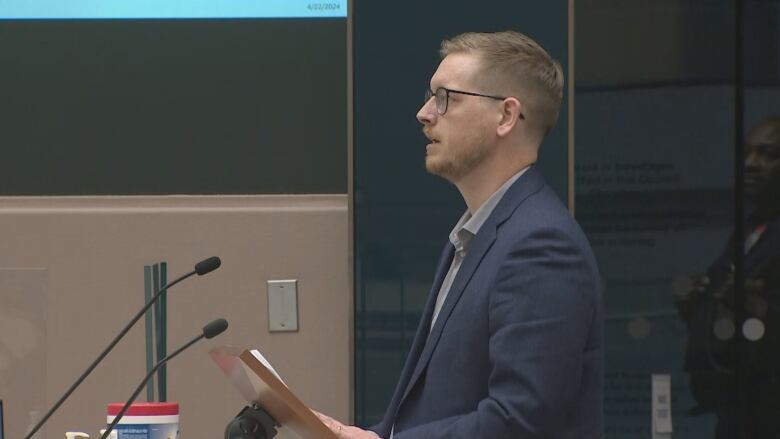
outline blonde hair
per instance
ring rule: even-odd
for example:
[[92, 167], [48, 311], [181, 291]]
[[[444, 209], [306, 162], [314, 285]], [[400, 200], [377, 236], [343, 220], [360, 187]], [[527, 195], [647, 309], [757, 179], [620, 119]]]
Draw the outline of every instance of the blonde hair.
[[524, 107], [524, 116], [531, 126], [537, 128], [543, 137], [552, 129], [557, 120], [563, 93], [564, 77], [560, 63], [554, 59], [537, 43], [526, 35], [513, 31], [505, 31], [494, 33], [464, 33], [442, 42], [440, 52], [442, 58], [455, 53], [463, 53], [476, 54], [480, 59], [483, 68], [476, 78], [482, 86], [491, 87], [484, 93], [501, 93], [519, 98]]

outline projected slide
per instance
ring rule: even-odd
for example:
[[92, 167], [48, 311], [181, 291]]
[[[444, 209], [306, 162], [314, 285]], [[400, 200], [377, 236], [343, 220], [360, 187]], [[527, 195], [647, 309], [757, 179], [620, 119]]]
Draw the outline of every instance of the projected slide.
[[347, 0], [0, 0], [0, 19], [165, 19], [188, 18], [294, 18], [347, 17]]

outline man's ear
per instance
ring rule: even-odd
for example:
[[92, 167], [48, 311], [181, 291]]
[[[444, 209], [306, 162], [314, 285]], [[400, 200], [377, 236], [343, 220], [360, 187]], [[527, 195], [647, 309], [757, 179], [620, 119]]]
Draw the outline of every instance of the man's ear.
[[523, 112], [524, 109], [522, 103], [517, 98], [509, 97], [502, 102], [502, 111], [501, 116], [497, 130], [497, 134], [502, 137], [507, 135], [520, 123], [525, 119]]

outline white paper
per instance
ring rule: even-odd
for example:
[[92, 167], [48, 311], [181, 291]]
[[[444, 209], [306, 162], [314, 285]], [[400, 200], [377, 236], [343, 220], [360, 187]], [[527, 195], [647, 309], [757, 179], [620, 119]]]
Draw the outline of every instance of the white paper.
[[279, 374], [276, 371], [270, 363], [256, 348], [250, 351], [266, 368], [274, 374], [274, 376], [286, 386], [286, 384]]

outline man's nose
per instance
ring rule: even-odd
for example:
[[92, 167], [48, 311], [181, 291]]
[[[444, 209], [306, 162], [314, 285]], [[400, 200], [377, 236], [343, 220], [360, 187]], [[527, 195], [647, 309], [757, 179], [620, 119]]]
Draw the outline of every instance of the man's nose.
[[437, 113], [435, 107], [435, 100], [432, 96], [424, 103], [416, 115], [417, 119], [421, 124], [426, 125], [432, 124], [437, 116]]

